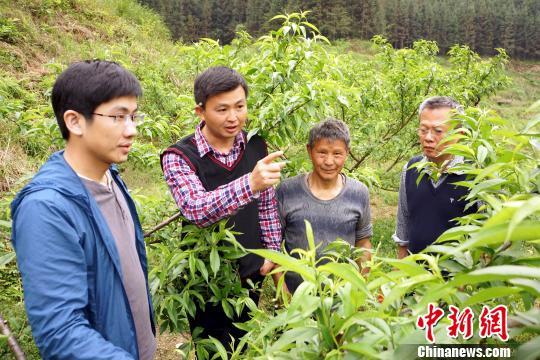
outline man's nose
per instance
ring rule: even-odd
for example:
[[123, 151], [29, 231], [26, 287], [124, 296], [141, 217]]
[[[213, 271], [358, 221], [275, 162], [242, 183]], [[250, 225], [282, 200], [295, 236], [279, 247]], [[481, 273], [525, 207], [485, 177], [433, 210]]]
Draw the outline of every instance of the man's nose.
[[238, 111], [237, 113], [236, 109], [232, 109], [228, 111], [227, 116], [227, 120], [236, 121], [238, 118]]
[[326, 156], [324, 159], [324, 163], [327, 165], [332, 165], [334, 161], [333, 157], [331, 156]]
[[125, 126], [124, 131], [123, 133], [125, 137], [133, 137], [137, 135], [137, 131], [136, 127], [137, 127], [136, 123], [132, 121], [128, 121]]

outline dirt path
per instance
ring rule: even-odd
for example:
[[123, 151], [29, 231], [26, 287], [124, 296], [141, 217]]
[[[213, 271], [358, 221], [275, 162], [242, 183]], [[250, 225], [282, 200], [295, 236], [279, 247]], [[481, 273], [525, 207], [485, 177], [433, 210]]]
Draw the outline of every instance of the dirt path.
[[176, 345], [182, 343], [188, 342], [188, 337], [182, 334], [174, 334], [167, 332], [165, 332], [161, 334], [158, 333], [157, 340], [157, 350], [155, 356], [155, 360], [165, 360], [182, 359], [181, 354], [176, 351]]

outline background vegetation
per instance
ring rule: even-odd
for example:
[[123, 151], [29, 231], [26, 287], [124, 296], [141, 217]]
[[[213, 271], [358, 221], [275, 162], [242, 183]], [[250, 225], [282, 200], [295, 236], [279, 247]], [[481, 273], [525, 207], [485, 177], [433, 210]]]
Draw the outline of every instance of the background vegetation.
[[[396, 351], [398, 344], [411, 340], [414, 316], [424, 311], [427, 299], [463, 305], [476, 299], [478, 304], [507, 303], [513, 315], [527, 325], [514, 328], [511, 341], [537, 345], [539, 283], [535, 277], [539, 257], [533, 241], [539, 235], [537, 195], [538, 187], [538, 110], [528, 107], [537, 99], [540, 77], [537, 63], [510, 61], [503, 50], [491, 58], [481, 58], [467, 46], [455, 46], [446, 55], [435, 42], [417, 41], [410, 48], [399, 50], [381, 36], [370, 41], [341, 41], [331, 44], [302, 13], [278, 17], [266, 25], [271, 29], [258, 39], [243, 30], [225, 47], [210, 38], [191, 44], [172, 42], [170, 33], [157, 14], [133, 1], [46, 0], [14, 1], [0, 0], [0, 310], [31, 359], [38, 357], [25, 316], [20, 280], [10, 242], [9, 202], [51, 152], [63, 146], [50, 105], [50, 90], [55, 78], [69, 62], [90, 58], [112, 59], [125, 65], [142, 81], [145, 92], [141, 107], [150, 119], [139, 127], [139, 136], [128, 161], [120, 169], [137, 202], [145, 230], [177, 212], [161, 175], [158, 154], [167, 146], [192, 131], [197, 122], [193, 113], [192, 84], [195, 76], [210, 65], [230, 65], [244, 74], [251, 85], [249, 131], [261, 133], [273, 148], [283, 148], [291, 161], [285, 172], [287, 177], [309, 168], [303, 148], [308, 127], [328, 115], [345, 120], [352, 129], [354, 147], [346, 171], [370, 185], [374, 222], [374, 242], [378, 249], [370, 278], [344, 277], [355, 265], [346, 263], [346, 253], [339, 249], [332, 255], [344, 271], [316, 270], [308, 253], [304, 264], [314, 276], [313, 287], [304, 289], [311, 300], [298, 323], [282, 320], [299, 309], [289, 306], [275, 313], [271, 304], [272, 284], [266, 284], [262, 312], [256, 312], [244, 344], [278, 355], [312, 354], [315, 358], [355, 354], [354, 350], [366, 352], [363, 356]], [[409, 156], [418, 152], [415, 135], [416, 106], [425, 96], [442, 93], [452, 95], [469, 107], [466, 138], [462, 139], [465, 149], [456, 149], [472, 160], [470, 187], [478, 189], [471, 200], [482, 199], [486, 203], [485, 216], [462, 220], [465, 227], [451, 235], [456, 249], [438, 248], [453, 255], [432, 257], [428, 274], [410, 264], [388, 276], [396, 252], [389, 236], [393, 233], [398, 172]], [[151, 267], [151, 285], [162, 330], [185, 331], [185, 318], [204, 298], [235, 311], [242, 306], [252, 306], [230, 276], [228, 258], [235, 257], [230, 234], [222, 224], [214, 231], [180, 227], [178, 222], [156, 233], [147, 241]], [[359, 319], [351, 320], [348, 334], [341, 343], [327, 338], [343, 319], [319, 321], [328, 309], [319, 305], [330, 303], [341, 310], [345, 299], [355, 299], [355, 307], [336, 312], [341, 316], [362, 311], [389, 324], [378, 333]], [[510, 227], [517, 229], [489, 242], [467, 242], [483, 236], [492, 224], [501, 233]], [[278, 341], [289, 330], [303, 334], [311, 345]], [[447, 269], [459, 279], [446, 288], [437, 269]], [[200, 356], [215, 348], [213, 342], [203, 340], [194, 345]], [[346, 344], [360, 340], [373, 345], [368, 349], [350, 349]], [[261, 356], [239, 345], [236, 357]], [[481, 292], [491, 287], [513, 289], [502, 294]], [[176, 338], [160, 346], [160, 354], [175, 347]], [[275, 327], [261, 331], [261, 324], [277, 318]], [[381, 292], [391, 299], [381, 304], [374, 300]], [[504, 276], [510, 269], [495, 266], [515, 266], [512, 280]], [[410, 298], [406, 290], [414, 287], [421, 296]], [[9, 352], [0, 337], [0, 357]], [[205, 246], [194, 246], [195, 240], [205, 238]], [[515, 245], [499, 250], [507, 239]], [[487, 276], [473, 272], [489, 268]], [[342, 285], [350, 295], [336, 291]], [[485, 109], [496, 108], [502, 117]], [[471, 285], [465, 292], [459, 289], [466, 283]], [[486, 263], [485, 252], [493, 259]], [[179, 232], [188, 234], [180, 241]], [[423, 296], [436, 293], [440, 298]]]
[[395, 48], [410, 47], [415, 40], [424, 39], [436, 41], [444, 53], [456, 44], [466, 44], [482, 55], [494, 55], [496, 48], [504, 48], [512, 57], [540, 59], [540, 4], [533, 0], [480, 0], [475, 1], [457, 0], [453, 1], [445, 0], [426, 1], [412, 0], [365, 0], [361, 1], [343, 0], [250, 0], [246, 1], [232, 0], [221, 1], [217, 0], [198, 1], [194, 0], [139, 0], [163, 15], [175, 38], [185, 41], [197, 41], [201, 38], [219, 39], [223, 43], [228, 43], [234, 38], [237, 28], [244, 28], [252, 35], [261, 36], [274, 27], [268, 20], [279, 13], [310, 9], [309, 21], [319, 26], [322, 33], [331, 39], [370, 39], [374, 35], [383, 34]]

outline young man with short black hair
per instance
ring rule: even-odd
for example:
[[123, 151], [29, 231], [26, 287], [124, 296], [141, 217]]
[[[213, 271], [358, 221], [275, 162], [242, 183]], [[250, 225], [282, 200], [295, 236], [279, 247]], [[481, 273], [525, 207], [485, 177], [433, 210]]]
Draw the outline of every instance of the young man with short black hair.
[[136, 124], [142, 117], [137, 111], [137, 101], [142, 93], [140, 84], [133, 74], [114, 62], [95, 60], [73, 63], [57, 79], [52, 90], [52, 104], [62, 136], [66, 141], [65, 149], [52, 155], [14, 200], [11, 207], [13, 222], [12, 238], [23, 282], [26, 309], [36, 344], [43, 358], [68, 359], [152, 359], [156, 348], [155, 329], [147, 279], [147, 266], [144, 239], [135, 206], [114, 164], [126, 161], [136, 133]]
[[[281, 229], [276, 208], [275, 192], [272, 186], [279, 181], [284, 162], [272, 162], [281, 156], [283, 152], [274, 152], [268, 156], [265, 141], [259, 136], [255, 135], [248, 140], [243, 128], [247, 118], [247, 103], [248, 87], [243, 77], [236, 70], [221, 66], [209, 68], [197, 77], [194, 84], [195, 112], [201, 121], [193, 133], [170, 147], [162, 155], [161, 162], [165, 177], [174, 198], [184, 217], [198, 226], [205, 227], [225, 218], [240, 234], [236, 239], [246, 248], [264, 248], [280, 252], [281, 240]], [[213, 336], [225, 344], [229, 343], [230, 337], [239, 338], [243, 333], [231, 323], [247, 321], [247, 309], [239, 318], [232, 320], [227, 318], [220, 305], [211, 309], [208, 305], [204, 312], [198, 312], [190, 324], [193, 331], [198, 326], [203, 329], [202, 337]], [[239, 260], [240, 276], [244, 283], [248, 279], [258, 283], [274, 268], [274, 264], [253, 254], [248, 254]], [[251, 297], [257, 303], [259, 293], [251, 291]]]
[[[419, 107], [419, 120], [418, 136], [423, 151], [423, 155], [413, 157], [404, 167], [401, 176], [399, 191], [396, 228], [393, 238], [398, 248], [398, 258], [406, 257], [410, 253], [418, 253], [434, 242], [443, 232], [452, 227], [457, 225], [452, 219], [475, 212], [474, 208], [465, 209], [467, 202], [463, 199], [468, 193], [467, 188], [453, 184], [465, 180], [465, 175], [452, 173], [451, 168], [463, 162], [463, 157], [444, 153], [443, 150], [453, 142], [443, 141], [450, 129], [450, 120], [453, 113], [463, 114], [463, 107], [452, 98], [444, 96], [436, 96], [426, 99]], [[443, 172], [437, 182], [425, 174], [418, 183], [416, 179], [424, 172], [410, 166], [421, 161], [429, 161], [437, 164], [442, 167]]]
[[[279, 212], [283, 230], [283, 240], [288, 253], [296, 248], [309, 249], [305, 232], [305, 220], [309, 221], [312, 227], [316, 244], [322, 245], [316, 250], [319, 257], [327, 245], [338, 238], [345, 240], [351, 245], [367, 250], [359, 261], [361, 265], [370, 258], [372, 229], [370, 213], [369, 192], [364, 184], [341, 173], [349, 152], [350, 137], [347, 125], [340, 120], [329, 119], [314, 126], [310, 131], [307, 150], [313, 166], [313, 171], [283, 181], [277, 190]], [[287, 272], [286, 277], [287, 288], [293, 293], [303, 280], [298, 274]]]

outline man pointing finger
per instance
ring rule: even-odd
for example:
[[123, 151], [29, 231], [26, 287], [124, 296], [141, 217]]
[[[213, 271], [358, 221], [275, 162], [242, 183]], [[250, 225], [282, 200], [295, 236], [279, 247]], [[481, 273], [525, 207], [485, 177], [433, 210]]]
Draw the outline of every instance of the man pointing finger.
[[[181, 212], [191, 222], [203, 228], [227, 217], [229, 226], [234, 224], [233, 230], [242, 233], [236, 238], [246, 249], [264, 248], [280, 252], [281, 244], [281, 227], [277, 211], [277, 203], [273, 186], [278, 183], [284, 162], [275, 162], [283, 153], [277, 152], [268, 155], [265, 141], [260, 136], [254, 135], [248, 140], [243, 128], [247, 118], [247, 102], [248, 88], [244, 79], [238, 72], [226, 67], [213, 67], [200, 74], [195, 81], [194, 90], [196, 104], [195, 111], [201, 121], [194, 133], [182, 139], [162, 153], [161, 161], [166, 181]], [[247, 321], [247, 313], [233, 320], [227, 318], [220, 306], [210, 309], [207, 305], [204, 313], [199, 312], [190, 323], [192, 331], [198, 326], [203, 328], [202, 337], [213, 336], [226, 345], [232, 336], [237, 339], [243, 334], [233, 323]], [[248, 279], [254, 283], [261, 282], [266, 274], [272, 270], [274, 264], [254, 254], [248, 254], [239, 260], [240, 276], [244, 285]], [[251, 292], [250, 296], [257, 304], [258, 292]]]
[[281, 175], [280, 170], [285, 166], [285, 162], [271, 162], [283, 155], [283, 151], [279, 151], [270, 154], [264, 158], [258, 161], [257, 164], [251, 173], [249, 177], [249, 183], [252, 191], [256, 192], [264, 190], [269, 187], [278, 183]]

